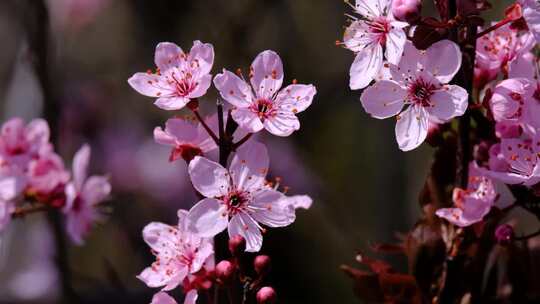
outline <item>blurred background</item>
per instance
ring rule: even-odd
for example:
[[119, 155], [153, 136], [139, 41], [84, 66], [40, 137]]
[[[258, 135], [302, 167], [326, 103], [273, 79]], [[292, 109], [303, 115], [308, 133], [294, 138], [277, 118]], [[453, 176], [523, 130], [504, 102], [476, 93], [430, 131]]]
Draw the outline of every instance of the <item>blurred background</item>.
[[[109, 173], [113, 184], [113, 198], [108, 219], [94, 230], [82, 248], [69, 244], [68, 256], [72, 284], [82, 303], [149, 303], [154, 292], [134, 277], [154, 260], [141, 237], [142, 228], [152, 220], [175, 224], [177, 208], [191, 208], [196, 201], [188, 181], [183, 161], [168, 163], [169, 148], [154, 144], [151, 131], [176, 113], [164, 111], [152, 105], [153, 99], [138, 94], [128, 86], [127, 79], [136, 72], [154, 68], [154, 48], [160, 41], [172, 41], [188, 51], [194, 40], [213, 43], [216, 55], [213, 72], [241, 67], [246, 70], [254, 57], [263, 50], [272, 49], [279, 53], [284, 62], [285, 82], [313, 83], [318, 91], [312, 106], [299, 116], [302, 129], [286, 139], [263, 135], [259, 138], [267, 143], [271, 156], [271, 175], [282, 177], [291, 194], [309, 194], [315, 202], [309, 211], [300, 210], [295, 223], [290, 227], [272, 230], [266, 235], [262, 252], [270, 255], [274, 260], [271, 282], [278, 292], [280, 303], [355, 303], [351, 281], [338, 269], [341, 263], [353, 264], [356, 251], [367, 249], [370, 243], [396, 241], [395, 233], [408, 231], [418, 214], [417, 197], [430, 163], [430, 148], [426, 145], [409, 153], [399, 152], [394, 137], [394, 121], [371, 119], [361, 108], [358, 91], [348, 89], [348, 71], [353, 59], [353, 53], [334, 45], [341, 38], [349, 7], [340, 0], [159, 0], [50, 0], [44, 2], [49, 18], [40, 13], [40, 0], [1, 0], [0, 5], [0, 93], [2, 122], [15, 115], [28, 119], [45, 116], [56, 119], [57, 151], [69, 161], [78, 147], [87, 141], [93, 147], [92, 173]], [[55, 249], [50, 228], [45, 216], [33, 215], [12, 224], [2, 236], [0, 245], [0, 303], [58, 303], [60, 275], [54, 264]], [[213, 87], [201, 101], [205, 113], [213, 113], [217, 91]], [[44, 53], [47, 65], [36, 68], [35, 61]], [[48, 76], [46, 88], [42, 89], [43, 74]]]

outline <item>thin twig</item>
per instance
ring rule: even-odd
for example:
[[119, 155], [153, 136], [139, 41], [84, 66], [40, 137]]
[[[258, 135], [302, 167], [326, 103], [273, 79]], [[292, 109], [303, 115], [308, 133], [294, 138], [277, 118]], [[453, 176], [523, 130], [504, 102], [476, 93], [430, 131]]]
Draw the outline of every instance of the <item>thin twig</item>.
[[197, 109], [192, 109], [192, 113], [193, 112], [195, 116], [201, 124], [208, 134], [214, 141], [215, 143], [219, 145], [219, 140], [218, 138], [208, 125], [206, 123], [202, 117], [201, 116]]

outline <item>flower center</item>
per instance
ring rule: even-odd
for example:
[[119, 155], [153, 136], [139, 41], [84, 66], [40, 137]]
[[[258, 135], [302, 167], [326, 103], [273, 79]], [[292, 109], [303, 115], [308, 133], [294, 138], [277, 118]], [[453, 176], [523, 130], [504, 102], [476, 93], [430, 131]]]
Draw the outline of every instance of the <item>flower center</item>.
[[386, 42], [386, 36], [389, 32], [390, 28], [390, 26], [386, 18], [384, 17], [379, 17], [375, 19], [367, 21], [366, 22], [369, 27], [369, 30], [371, 34], [375, 36], [376, 40], [379, 44], [384, 45]]
[[425, 82], [421, 79], [418, 79], [409, 86], [409, 92], [408, 96], [411, 103], [425, 107], [433, 106], [431, 102], [430, 103], [430, 98], [436, 88], [433, 84]]
[[245, 207], [249, 201], [249, 196], [247, 192], [241, 191], [235, 191], [230, 193], [229, 193], [225, 200], [224, 200], [229, 214], [232, 215], [236, 214], [237, 212]]
[[252, 111], [254, 111], [258, 115], [260, 119], [264, 119], [274, 115], [275, 113], [274, 105], [272, 101], [268, 99], [258, 99], [254, 105], [252, 107]]
[[198, 84], [198, 83], [193, 81], [193, 75], [190, 73], [184, 73], [183, 77], [179, 78], [177, 76], [175, 72], [172, 72], [171, 77], [173, 80], [176, 90], [176, 95], [180, 97], [185, 97], [195, 90], [195, 89]]

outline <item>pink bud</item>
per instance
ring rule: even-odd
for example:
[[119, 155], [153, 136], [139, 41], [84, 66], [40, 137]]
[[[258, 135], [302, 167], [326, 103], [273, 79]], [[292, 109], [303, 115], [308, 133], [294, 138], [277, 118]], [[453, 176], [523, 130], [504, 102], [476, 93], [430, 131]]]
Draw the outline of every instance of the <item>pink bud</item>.
[[227, 260], [222, 260], [224, 261], [221, 261], [216, 265], [215, 270], [216, 277], [224, 283], [230, 282], [234, 274], [235, 269], [234, 268], [233, 264]]
[[392, 12], [394, 16], [397, 20], [408, 22], [412, 24], [416, 22], [420, 17], [420, 13], [422, 6], [421, 0], [394, 0], [392, 4]]
[[265, 255], [258, 255], [254, 260], [254, 269], [257, 274], [261, 276], [265, 275], [269, 272], [271, 264], [271, 260], [269, 256]]
[[514, 230], [512, 226], [507, 224], [503, 224], [498, 226], [495, 231], [495, 237], [499, 243], [504, 244], [506, 244], [510, 242], [514, 236]]
[[271, 287], [263, 287], [258, 291], [256, 295], [257, 303], [260, 304], [268, 304], [275, 303], [277, 298], [277, 296], [273, 288]]
[[228, 246], [229, 250], [233, 256], [239, 256], [245, 249], [246, 244], [245, 240], [242, 236], [238, 235], [229, 239], [229, 241]]

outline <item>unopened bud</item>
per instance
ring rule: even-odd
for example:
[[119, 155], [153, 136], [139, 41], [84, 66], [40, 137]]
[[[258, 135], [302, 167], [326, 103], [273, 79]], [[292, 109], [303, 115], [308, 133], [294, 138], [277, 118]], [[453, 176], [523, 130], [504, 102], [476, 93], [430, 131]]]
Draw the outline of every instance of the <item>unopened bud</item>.
[[233, 265], [230, 261], [226, 260], [222, 260], [224, 261], [221, 261], [216, 265], [215, 270], [216, 277], [224, 283], [227, 283], [231, 281], [234, 275], [235, 270]]
[[258, 255], [254, 260], [254, 269], [256, 273], [260, 276], [266, 275], [270, 270], [271, 262], [271, 260], [269, 256], [265, 255]]
[[277, 298], [277, 297], [276, 293], [272, 287], [263, 287], [258, 291], [256, 295], [257, 303], [260, 304], [268, 304], [275, 303]]
[[497, 240], [500, 244], [506, 244], [510, 242], [513, 239], [514, 235], [514, 230], [512, 226], [508, 224], [504, 224], [498, 226], [495, 231], [495, 236]]
[[242, 236], [238, 235], [229, 239], [229, 243], [228, 244], [229, 250], [233, 256], [239, 256], [244, 251], [246, 247], [246, 243], [244, 238]]
[[394, 17], [398, 20], [407, 22], [413, 24], [417, 22], [420, 18], [420, 14], [422, 6], [421, 0], [394, 0], [392, 4], [392, 12]]

